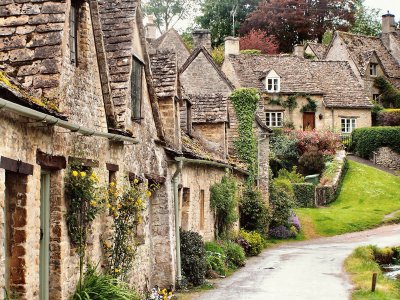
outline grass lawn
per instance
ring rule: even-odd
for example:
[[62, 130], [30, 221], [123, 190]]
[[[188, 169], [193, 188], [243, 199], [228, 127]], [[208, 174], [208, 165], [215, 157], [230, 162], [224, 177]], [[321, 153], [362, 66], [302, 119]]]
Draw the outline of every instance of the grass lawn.
[[400, 178], [382, 171], [349, 160], [349, 169], [344, 179], [341, 191], [337, 200], [326, 208], [302, 208], [295, 210], [300, 219], [303, 229], [303, 234], [306, 239], [320, 236], [331, 236], [351, 232], [359, 231], [379, 226], [384, 222], [384, 216], [400, 209]]
[[[374, 255], [372, 246], [368, 246], [366, 247], [359, 247], [346, 259], [345, 264], [346, 272], [350, 274], [351, 279], [355, 286], [352, 296], [352, 300], [363, 300], [367, 299], [382, 300], [400, 299], [400, 281], [391, 280], [383, 276], [379, 266], [373, 259]], [[378, 276], [377, 280], [376, 291], [371, 293], [372, 273], [376, 272]]]

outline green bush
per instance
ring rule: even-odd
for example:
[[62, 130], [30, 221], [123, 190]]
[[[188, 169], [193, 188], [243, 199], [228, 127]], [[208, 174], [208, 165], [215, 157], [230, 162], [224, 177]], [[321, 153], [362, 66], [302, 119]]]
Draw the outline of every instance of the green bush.
[[352, 134], [352, 142], [351, 149], [360, 156], [367, 159], [371, 156], [374, 151], [381, 147], [388, 147], [400, 154], [400, 127], [371, 127], [369, 128], [363, 128], [355, 129]]
[[263, 200], [260, 192], [252, 187], [248, 187], [243, 193], [239, 206], [240, 216], [240, 226], [246, 230], [254, 231], [258, 231], [264, 233], [266, 230], [269, 219], [269, 212], [267, 207]]
[[387, 110], [383, 110], [378, 113], [377, 118], [378, 126], [400, 126], [400, 109], [385, 109]]
[[211, 270], [214, 271], [220, 275], [226, 275], [227, 271], [226, 262], [226, 256], [222, 253], [215, 252], [211, 251], [206, 251], [206, 258], [207, 270]]
[[297, 141], [295, 137], [291, 135], [287, 135], [282, 132], [282, 130], [274, 130], [274, 135], [270, 139], [270, 166], [272, 171], [275, 176], [278, 176], [279, 169], [290, 169], [297, 164], [299, 158], [299, 154], [297, 145]]
[[233, 223], [237, 221], [238, 217], [236, 212], [237, 202], [236, 196], [237, 188], [235, 180], [230, 176], [224, 176], [220, 182], [213, 185], [210, 190], [211, 192], [210, 200], [211, 204], [211, 208], [215, 210], [216, 216], [215, 227], [216, 237], [222, 236], [226, 236]]
[[391, 264], [393, 261], [394, 255], [395, 253], [393, 248], [388, 247], [382, 248], [372, 247], [375, 261], [379, 263], [380, 264]]
[[76, 292], [71, 296], [70, 300], [100, 300], [104, 299], [127, 300], [137, 300], [142, 299], [135, 291], [131, 289], [124, 283], [115, 278], [110, 275], [101, 274], [97, 272], [95, 267], [89, 265], [87, 270], [84, 275], [83, 281], [81, 287], [78, 286]]
[[325, 165], [324, 162], [323, 154], [319, 152], [315, 149], [316, 150], [313, 149], [309, 151], [304, 153], [300, 158], [298, 163], [299, 167], [299, 171], [304, 175], [320, 174], [324, 168]]
[[266, 244], [266, 242], [262, 236], [257, 232], [253, 231], [246, 231], [242, 229], [239, 234], [239, 235], [249, 243], [250, 247], [249, 252], [245, 254], [252, 256], [256, 256], [261, 253], [264, 248]]
[[297, 167], [295, 166], [293, 166], [292, 171], [288, 171], [287, 169], [282, 169], [278, 171], [278, 178], [282, 179], [286, 179], [290, 181], [290, 183], [304, 183], [305, 181], [304, 177], [299, 173], [297, 171]]
[[228, 267], [232, 269], [237, 269], [235, 268], [241, 267], [245, 265], [245, 253], [242, 247], [236, 243], [235, 243], [231, 241], [227, 241], [223, 244], [223, 248], [226, 256], [226, 262]]
[[389, 82], [383, 77], [379, 76], [375, 80], [374, 84], [379, 90], [381, 94], [379, 98], [380, 102], [382, 103], [384, 107], [391, 107], [400, 108], [400, 91]]
[[292, 183], [295, 199], [297, 206], [302, 207], [315, 207], [315, 186], [311, 183]]
[[215, 252], [217, 253], [224, 254], [224, 250], [222, 246], [216, 242], [206, 242], [205, 241], [204, 246], [205, 251]]
[[182, 271], [187, 280], [195, 286], [200, 285], [204, 283], [206, 268], [207, 265], [206, 262], [204, 244], [201, 235], [195, 232], [191, 231], [185, 231], [181, 229], [180, 231], [181, 249], [181, 257]]
[[261, 50], [255, 49], [248, 49], [244, 50], [241, 50], [240, 53], [243, 54], [259, 55], [261, 54]]
[[290, 219], [292, 212], [296, 205], [295, 204], [293, 188], [290, 181], [282, 179], [278, 180], [274, 179], [270, 187], [270, 205], [272, 209], [272, 215], [270, 225], [270, 227], [274, 228], [282, 225], [288, 227], [288, 220]]

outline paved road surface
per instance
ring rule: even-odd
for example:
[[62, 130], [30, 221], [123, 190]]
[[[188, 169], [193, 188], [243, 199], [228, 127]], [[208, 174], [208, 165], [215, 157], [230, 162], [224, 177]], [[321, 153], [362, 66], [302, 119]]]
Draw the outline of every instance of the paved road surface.
[[400, 225], [391, 225], [372, 230], [328, 238], [323, 238], [310, 241], [286, 244], [266, 251], [259, 256], [248, 260], [247, 265], [228, 278], [217, 281], [215, 289], [203, 293], [195, 297], [196, 300], [227, 300], [231, 299], [238, 300], [342, 300], [349, 299], [352, 287], [348, 277], [343, 270], [343, 263], [346, 257], [358, 246], [372, 244], [380, 246], [389, 246], [400, 245]]

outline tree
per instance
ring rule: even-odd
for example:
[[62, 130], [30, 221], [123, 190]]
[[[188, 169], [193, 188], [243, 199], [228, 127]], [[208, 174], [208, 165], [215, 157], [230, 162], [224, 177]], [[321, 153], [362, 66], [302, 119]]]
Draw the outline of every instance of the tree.
[[[257, 7], [259, 0], [205, 0], [201, 6], [202, 15], [196, 18], [197, 23], [204, 28], [210, 30], [213, 38], [213, 46], [219, 46], [224, 42], [224, 38], [228, 36], [237, 35], [241, 23], [245, 21], [246, 17]], [[233, 25], [233, 15], [235, 15], [235, 22]]]
[[161, 33], [165, 32], [172, 27], [179, 21], [189, 16], [194, 10], [198, 4], [198, 0], [147, 0], [144, 4], [143, 9], [146, 15], [155, 15], [155, 23]]
[[268, 36], [265, 31], [257, 30], [253, 29], [246, 35], [240, 38], [240, 50], [248, 50], [252, 49], [259, 50], [264, 54], [274, 54], [278, 53], [279, 46], [274, 36]]
[[260, 2], [258, 6], [249, 16], [241, 27], [240, 31], [243, 35], [249, 32], [253, 29], [259, 29], [264, 31], [269, 35], [275, 36], [279, 44], [279, 48], [281, 52], [292, 52], [293, 46], [306, 40], [316, 40], [321, 43], [324, 33], [328, 30], [348, 30], [354, 22], [355, 6], [353, 2], [358, 0], [270, 0]]
[[355, 21], [350, 31], [357, 34], [362, 34], [372, 36], [377, 36], [381, 31], [381, 24], [379, 19], [380, 17], [380, 10], [371, 8], [364, 5], [365, 0], [355, 0]]

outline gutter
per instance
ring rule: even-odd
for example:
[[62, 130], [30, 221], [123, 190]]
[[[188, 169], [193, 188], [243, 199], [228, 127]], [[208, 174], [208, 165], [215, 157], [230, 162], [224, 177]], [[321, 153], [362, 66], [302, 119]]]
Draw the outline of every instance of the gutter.
[[73, 132], [79, 133], [86, 136], [94, 136], [103, 137], [115, 142], [128, 142], [134, 144], [138, 144], [139, 140], [135, 138], [114, 134], [96, 131], [83, 126], [77, 125], [72, 123], [50, 115], [45, 113], [40, 112], [23, 106], [4, 99], [0, 97], [0, 110], [4, 109], [40, 122], [46, 123], [51, 126], [58, 126], [69, 130]]

